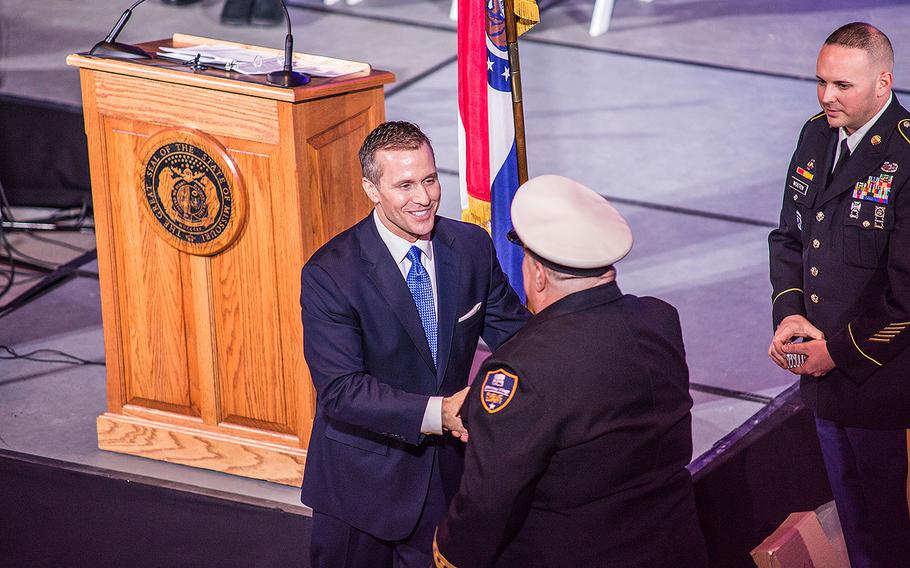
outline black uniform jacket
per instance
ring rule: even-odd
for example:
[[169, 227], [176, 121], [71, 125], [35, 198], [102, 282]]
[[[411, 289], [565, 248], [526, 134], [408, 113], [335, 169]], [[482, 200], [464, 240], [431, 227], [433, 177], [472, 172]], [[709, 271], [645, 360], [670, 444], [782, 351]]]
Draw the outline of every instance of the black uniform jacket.
[[542, 311], [485, 362], [467, 397], [462, 414], [470, 435], [461, 485], [439, 530], [433, 547], [437, 566], [471, 568], [499, 566], [692, 568], [706, 566], [704, 545], [696, 514], [688, 465], [692, 449], [688, 372], [677, 311], [662, 300], [623, 295], [614, 282], [567, 296]]
[[769, 235], [774, 326], [790, 314], [802, 314], [825, 334], [835, 369], [821, 378], [802, 376], [801, 391], [806, 404], [820, 417], [848, 426], [885, 429], [910, 427], [910, 262], [910, 190], [903, 189], [910, 179], [910, 114], [895, 99], [868, 132], [840, 171], [828, 182], [839, 131], [829, 126], [823, 112], [810, 119], [803, 128], [788, 171], [779, 227]]

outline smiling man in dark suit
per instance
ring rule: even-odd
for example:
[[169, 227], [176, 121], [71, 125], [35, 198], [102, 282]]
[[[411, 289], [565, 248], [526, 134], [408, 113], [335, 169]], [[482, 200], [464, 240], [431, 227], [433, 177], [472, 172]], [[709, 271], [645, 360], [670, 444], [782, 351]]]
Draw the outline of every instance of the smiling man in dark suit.
[[369, 134], [360, 150], [364, 190], [374, 205], [373, 213], [323, 246], [303, 267], [301, 296], [305, 355], [317, 393], [317, 410], [309, 446], [301, 500], [315, 510], [310, 556], [314, 567], [430, 566], [433, 533], [460, 481], [467, 433], [458, 415], [479, 336], [494, 349], [522, 327], [528, 315], [501, 270], [488, 235], [482, 228], [436, 216], [441, 191], [433, 151], [428, 138], [411, 122], [387, 122]]
[[818, 99], [823, 111], [811, 118], [804, 126], [788, 172], [779, 227], [769, 235], [773, 317], [776, 328], [768, 353], [778, 365], [801, 376], [801, 395], [815, 415], [818, 436], [853, 568], [887, 568], [910, 565], [910, 518], [907, 501], [907, 429], [910, 425], [910, 266], [910, 206], [904, 193], [910, 181], [910, 115], [892, 93], [893, 50], [887, 36], [871, 25], [858, 22], [845, 25], [829, 35], [817, 59]]

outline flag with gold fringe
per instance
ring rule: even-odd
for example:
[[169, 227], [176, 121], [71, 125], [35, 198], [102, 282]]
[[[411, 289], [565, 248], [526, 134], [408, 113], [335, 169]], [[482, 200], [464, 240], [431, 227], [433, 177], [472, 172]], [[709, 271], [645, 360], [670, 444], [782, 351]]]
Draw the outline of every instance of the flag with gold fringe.
[[[463, 220], [483, 226], [491, 234], [502, 267], [519, 296], [524, 297], [521, 276], [522, 251], [508, 242], [506, 236], [511, 229], [509, 210], [512, 198], [518, 187], [518, 175], [511, 81], [505, 23], [505, 0], [460, 0], [458, 8], [458, 83], [460, 184]], [[519, 34], [525, 32], [540, 20], [535, 0], [513, 0]]]

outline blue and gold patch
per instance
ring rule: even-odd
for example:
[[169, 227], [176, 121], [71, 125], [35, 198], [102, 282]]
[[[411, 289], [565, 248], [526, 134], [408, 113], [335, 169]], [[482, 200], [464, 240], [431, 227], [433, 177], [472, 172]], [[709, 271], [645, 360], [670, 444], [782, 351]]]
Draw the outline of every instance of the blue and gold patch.
[[517, 390], [518, 376], [503, 369], [498, 369], [487, 372], [481, 386], [480, 391], [481, 401], [485, 410], [490, 414], [498, 412], [507, 406], [513, 398]]

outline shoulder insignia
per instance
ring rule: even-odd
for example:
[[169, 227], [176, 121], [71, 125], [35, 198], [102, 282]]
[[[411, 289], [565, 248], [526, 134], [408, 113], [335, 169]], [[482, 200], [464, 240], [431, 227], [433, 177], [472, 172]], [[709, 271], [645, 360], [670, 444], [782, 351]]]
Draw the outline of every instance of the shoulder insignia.
[[826, 115], [824, 111], [821, 112], [811, 117], [808, 122], [812, 122]]
[[906, 142], [910, 144], [910, 119], [903, 119], [897, 123], [897, 127], [898, 131]]
[[518, 376], [502, 368], [499, 368], [494, 370], [487, 372], [481, 385], [480, 391], [481, 401], [485, 410], [489, 413], [495, 413], [505, 408], [512, 400], [517, 390]]

